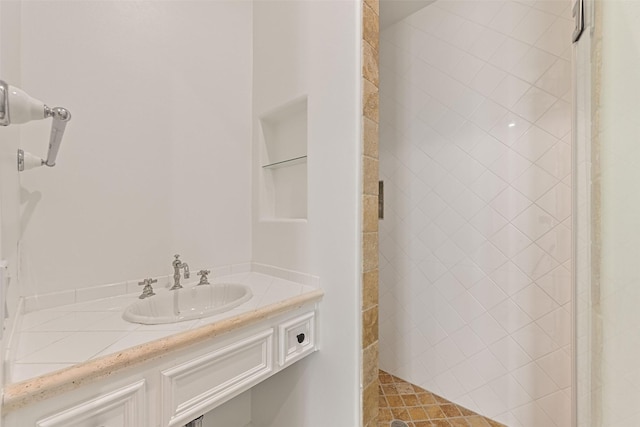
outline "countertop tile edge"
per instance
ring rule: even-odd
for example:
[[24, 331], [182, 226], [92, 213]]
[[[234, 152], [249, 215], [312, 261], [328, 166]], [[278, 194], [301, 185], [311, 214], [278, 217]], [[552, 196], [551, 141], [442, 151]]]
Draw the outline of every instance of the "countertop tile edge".
[[32, 403], [46, 399], [55, 395], [104, 378], [120, 370], [165, 356], [168, 352], [177, 351], [202, 342], [203, 339], [215, 337], [261, 320], [269, 318], [300, 307], [311, 302], [319, 301], [325, 292], [319, 289], [245, 313], [191, 330], [177, 333], [173, 335], [136, 346], [64, 369], [21, 382], [5, 385], [2, 407], [3, 415]]

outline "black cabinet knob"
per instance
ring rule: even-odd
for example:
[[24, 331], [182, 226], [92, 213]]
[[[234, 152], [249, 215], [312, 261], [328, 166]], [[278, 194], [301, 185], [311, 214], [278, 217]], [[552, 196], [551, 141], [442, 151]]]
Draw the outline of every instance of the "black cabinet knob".
[[298, 343], [303, 343], [305, 339], [305, 334], [303, 333], [301, 333], [296, 336]]

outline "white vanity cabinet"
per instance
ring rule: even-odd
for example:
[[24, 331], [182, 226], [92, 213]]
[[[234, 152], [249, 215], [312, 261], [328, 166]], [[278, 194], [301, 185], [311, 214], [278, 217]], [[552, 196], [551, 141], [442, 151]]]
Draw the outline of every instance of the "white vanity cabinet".
[[268, 377], [274, 372], [273, 358], [273, 329], [269, 328], [257, 333], [177, 365], [161, 371], [162, 419], [162, 426], [181, 426], [225, 401]]
[[150, 390], [149, 383], [142, 375], [133, 375], [129, 378], [124, 377], [105, 380], [81, 386], [73, 390], [60, 393], [54, 397], [30, 404], [4, 415], [2, 427], [150, 427], [156, 425], [149, 418], [150, 409], [156, 405], [152, 402], [153, 398], [149, 394]]
[[217, 407], [302, 358], [317, 350], [316, 303], [310, 303], [296, 309], [208, 339], [204, 342], [179, 350], [168, 349], [163, 357], [115, 370], [106, 378], [84, 384], [50, 398], [31, 403], [4, 415], [4, 427], [164, 427], [181, 426]]
[[74, 406], [56, 413], [36, 422], [36, 427], [135, 427], [145, 425], [146, 408], [145, 393], [145, 380], [140, 380], [127, 386], [100, 395], [92, 399], [79, 403]]

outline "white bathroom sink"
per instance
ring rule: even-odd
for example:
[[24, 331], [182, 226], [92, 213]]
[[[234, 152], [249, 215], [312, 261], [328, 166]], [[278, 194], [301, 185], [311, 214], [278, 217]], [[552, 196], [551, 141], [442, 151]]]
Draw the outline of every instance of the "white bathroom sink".
[[166, 291], [136, 302], [128, 306], [123, 313], [123, 318], [129, 322], [147, 324], [160, 324], [171, 323], [202, 318], [218, 314], [233, 309], [251, 298], [252, 292], [248, 286], [240, 284], [226, 283], [188, 287], [173, 291]]

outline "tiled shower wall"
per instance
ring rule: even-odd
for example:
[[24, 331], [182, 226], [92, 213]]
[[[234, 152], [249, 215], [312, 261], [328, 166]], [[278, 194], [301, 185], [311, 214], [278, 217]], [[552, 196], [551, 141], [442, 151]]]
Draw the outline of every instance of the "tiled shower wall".
[[571, 18], [569, 1], [477, 1], [439, 0], [380, 33], [380, 174], [385, 186], [385, 218], [380, 223], [380, 368], [512, 427], [569, 426], [571, 414], [571, 278], [570, 274], [571, 252]]

